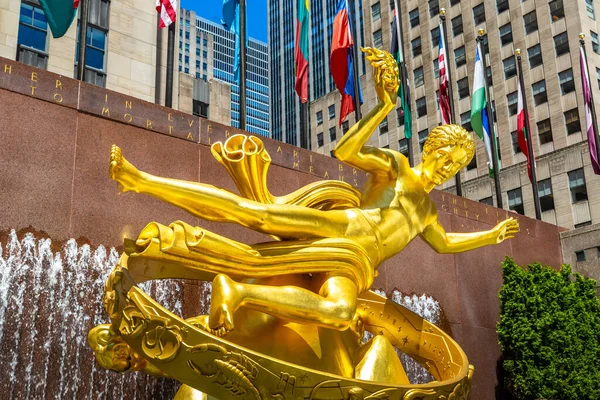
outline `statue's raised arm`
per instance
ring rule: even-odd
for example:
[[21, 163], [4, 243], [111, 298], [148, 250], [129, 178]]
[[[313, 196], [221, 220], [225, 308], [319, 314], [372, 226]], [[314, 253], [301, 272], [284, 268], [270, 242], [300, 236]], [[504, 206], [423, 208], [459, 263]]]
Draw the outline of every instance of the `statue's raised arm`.
[[364, 145], [371, 135], [385, 118], [395, 107], [399, 84], [397, 63], [389, 53], [373, 48], [363, 48], [362, 50], [367, 53], [367, 57], [374, 69], [375, 88], [380, 102], [344, 135], [334, 150], [334, 154], [338, 159], [364, 171], [374, 174], [388, 173], [391, 168], [391, 160], [388, 154], [378, 148]]

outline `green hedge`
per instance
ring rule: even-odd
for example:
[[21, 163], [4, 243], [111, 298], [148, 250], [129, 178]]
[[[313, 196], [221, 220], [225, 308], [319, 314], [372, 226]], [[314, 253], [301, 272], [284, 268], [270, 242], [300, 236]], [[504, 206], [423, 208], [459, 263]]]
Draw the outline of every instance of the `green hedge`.
[[571, 266], [562, 265], [560, 272], [537, 263], [521, 269], [512, 259], [507, 258], [502, 265], [504, 284], [499, 292], [501, 311], [497, 330], [504, 360], [505, 387], [518, 399], [600, 399], [600, 299], [596, 296], [595, 281], [571, 272]]

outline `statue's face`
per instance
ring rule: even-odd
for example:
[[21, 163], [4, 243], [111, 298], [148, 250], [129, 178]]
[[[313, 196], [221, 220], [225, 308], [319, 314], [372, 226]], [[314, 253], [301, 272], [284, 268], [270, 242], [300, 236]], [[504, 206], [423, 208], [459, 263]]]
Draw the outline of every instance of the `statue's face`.
[[128, 370], [130, 365], [130, 348], [125, 342], [121, 342], [116, 344], [110, 349], [112, 358], [112, 364], [111, 369], [115, 370], [119, 372], [123, 372]]
[[456, 146], [446, 146], [433, 151], [424, 161], [424, 167], [423, 171], [428, 179], [437, 186], [442, 184], [451, 178], [463, 167], [468, 163], [468, 154], [463, 148]]

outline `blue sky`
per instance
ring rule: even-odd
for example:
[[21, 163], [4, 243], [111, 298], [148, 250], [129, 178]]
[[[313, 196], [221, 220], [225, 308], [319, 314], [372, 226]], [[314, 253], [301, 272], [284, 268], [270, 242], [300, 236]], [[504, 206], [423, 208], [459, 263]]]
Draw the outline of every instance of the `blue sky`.
[[[265, 42], [267, 42], [267, 0], [247, 0], [247, 27], [249, 36]], [[181, 0], [181, 7], [195, 11], [200, 16], [215, 22], [220, 22], [222, 15], [222, 0]]]

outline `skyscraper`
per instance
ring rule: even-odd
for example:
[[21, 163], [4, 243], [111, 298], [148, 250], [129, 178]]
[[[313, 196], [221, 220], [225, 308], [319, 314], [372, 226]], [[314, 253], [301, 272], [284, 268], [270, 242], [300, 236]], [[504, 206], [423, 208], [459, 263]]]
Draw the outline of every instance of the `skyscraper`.
[[[295, 76], [294, 63], [294, 47], [297, 12], [296, 7], [297, 0], [268, 0], [268, 19], [270, 79], [272, 87], [271, 104], [271, 116], [272, 138], [296, 145], [300, 145], [300, 104], [294, 89]], [[319, 98], [337, 89], [330, 73], [329, 59], [333, 29], [333, 22], [339, 0], [311, 0], [310, 19], [309, 54], [309, 101]], [[362, 4], [362, 0], [350, 0], [353, 16], [357, 10], [356, 18], [358, 22], [357, 38], [358, 46], [362, 46], [364, 42]], [[365, 68], [364, 58], [361, 54], [359, 65], [360, 75], [364, 74]]]
[[[196, 78], [205, 80], [214, 79], [231, 84], [231, 125], [239, 128], [239, 87], [235, 81], [233, 69], [234, 61], [235, 38], [233, 34], [225, 29], [220, 25], [198, 16], [195, 12], [182, 9], [180, 27], [179, 70]], [[269, 105], [268, 48], [266, 43], [249, 38], [247, 57], [247, 104], [246, 111], [247, 115], [246, 130], [255, 134], [270, 137], [269, 120]], [[212, 42], [212, 49], [208, 48]]]

